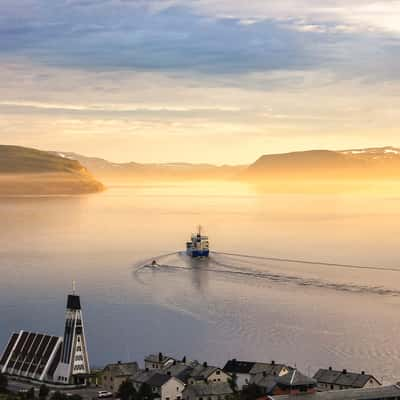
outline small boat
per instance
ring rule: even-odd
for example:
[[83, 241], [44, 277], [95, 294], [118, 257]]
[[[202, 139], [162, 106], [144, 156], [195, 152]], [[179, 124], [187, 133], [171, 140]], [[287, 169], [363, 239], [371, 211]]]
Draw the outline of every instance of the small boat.
[[205, 236], [201, 234], [201, 226], [199, 226], [198, 231], [196, 234], [192, 234], [191, 239], [191, 241], [186, 242], [186, 253], [187, 255], [195, 258], [196, 257], [208, 257], [209, 255], [209, 243], [208, 236]]

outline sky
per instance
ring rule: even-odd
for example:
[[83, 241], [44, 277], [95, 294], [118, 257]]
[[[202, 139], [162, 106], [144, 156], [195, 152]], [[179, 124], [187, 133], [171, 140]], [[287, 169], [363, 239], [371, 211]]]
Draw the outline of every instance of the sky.
[[160, 162], [184, 161], [238, 164], [251, 162], [263, 154], [309, 149], [343, 149], [389, 145], [400, 146], [400, 1], [392, 0], [158, 0], [0, 0], [0, 142], [51, 150], [70, 151], [115, 161]]

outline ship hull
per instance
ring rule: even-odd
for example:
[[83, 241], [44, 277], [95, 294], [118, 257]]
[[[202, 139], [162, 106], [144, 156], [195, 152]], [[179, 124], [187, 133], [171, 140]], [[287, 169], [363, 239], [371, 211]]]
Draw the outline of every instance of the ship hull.
[[186, 253], [190, 256], [194, 258], [199, 257], [208, 257], [209, 255], [209, 250], [202, 250], [188, 249]]

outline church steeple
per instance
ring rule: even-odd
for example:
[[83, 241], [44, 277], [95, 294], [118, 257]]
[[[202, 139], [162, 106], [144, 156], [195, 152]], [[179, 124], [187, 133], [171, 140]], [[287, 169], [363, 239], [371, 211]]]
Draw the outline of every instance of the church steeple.
[[72, 293], [68, 295], [67, 300], [65, 320], [65, 325], [63, 343], [61, 357], [61, 361], [56, 372], [56, 376], [60, 382], [74, 384], [81, 384], [85, 383], [85, 377], [90, 373], [90, 369], [85, 335], [80, 298], [76, 293], [75, 282], [73, 282]]

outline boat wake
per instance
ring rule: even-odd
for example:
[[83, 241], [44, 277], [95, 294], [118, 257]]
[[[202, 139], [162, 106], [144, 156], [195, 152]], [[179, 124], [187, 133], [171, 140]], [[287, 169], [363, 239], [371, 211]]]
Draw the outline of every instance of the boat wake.
[[[142, 274], [149, 271], [156, 273], [172, 273], [194, 271], [202, 271], [214, 274], [227, 276], [231, 278], [262, 281], [278, 284], [291, 284], [301, 287], [320, 288], [346, 292], [372, 294], [384, 296], [400, 296], [400, 290], [379, 285], [340, 282], [320, 277], [307, 277], [303, 265], [320, 268], [324, 271], [328, 268], [343, 268], [351, 270], [363, 270], [367, 273], [373, 271], [396, 274], [400, 273], [400, 269], [393, 268], [343, 264], [304, 260], [254, 256], [234, 253], [211, 252], [208, 259], [194, 261], [183, 252], [174, 252], [155, 257], [142, 263], [138, 263], [134, 266], [133, 271], [135, 278], [144, 284], [146, 282], [142, 278]], [[287, 272], [281, 267], [287, 264], [292, 264], [296, 267]]]

